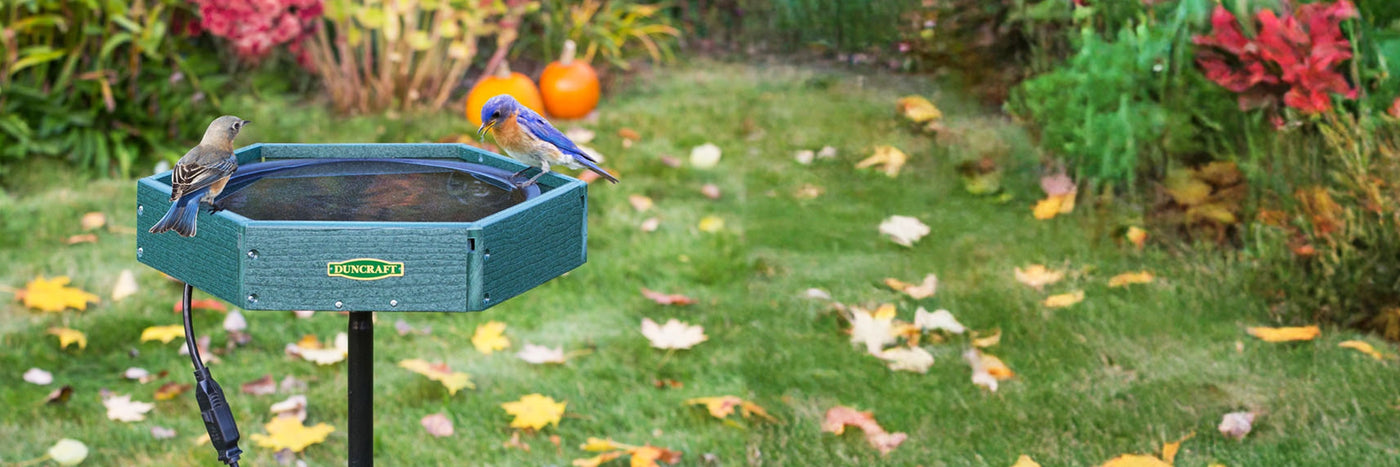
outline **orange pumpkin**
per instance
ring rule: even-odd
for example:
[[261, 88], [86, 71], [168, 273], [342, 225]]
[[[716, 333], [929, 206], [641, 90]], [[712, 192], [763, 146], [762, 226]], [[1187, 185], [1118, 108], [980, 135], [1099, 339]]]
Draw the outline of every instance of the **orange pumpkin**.
[[481, 109], [489, 98], [502, 94], [509, 94], [523, 105], [537, 112], [542, 112], [544, 108], [540, 93], [534, 82], [526, 75], [516, 72], [511, 72], [506, 62], [502, 61], [497, 67], [494, 75], [482, 78], [469, 92], [466, 100], [465, 115], [474, 125], [479, 126], [483, 123], [481, 119]]
[[563, 119], [573, 119], [585, 117], [596, 108], [600, 95], [600, 84], [595, 70], [586, 62], [574, 59], [576, 54], [576, 44], [571, 40], [564, 42], [564, 47], [559, 60], [548, 65], [541, 74], [540, 87], [545, 107], [551, 116]]

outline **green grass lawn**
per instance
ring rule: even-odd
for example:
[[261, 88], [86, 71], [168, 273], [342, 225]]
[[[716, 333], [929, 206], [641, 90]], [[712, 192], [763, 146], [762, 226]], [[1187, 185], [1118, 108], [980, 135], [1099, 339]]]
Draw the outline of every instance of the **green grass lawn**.
[[[683, 450], [683, 465], [703, 465], [707, 453], [720, 465], [1011, 465], [1021, 453], [1048, 465], [1095, 465], [1123, 453], [1157, 453], [1162, 443], [1196, 432], [1177, 458], [1179, 465], [1384, 465], [1400, 457], [1400, 382], [1394, 361], [1378, 362], [1336, 343], [1361, 338], [1394, 355], [1394, 347], [1346, 329], [1326, 328], [1317, 341], [1269, 345], [1245, 335], [1245, 326], [1271, 325], [1265, 301], [1242, 292], [1249, 266], [1215, 251], [1152, 247], [1141, 253], [1108, 239], [1107, 217], [1088, 208], [1046, 222], [1032, 219], [1029, 206], [1040, 196], [1033, 153], [1021, 131], [925, 78], [710, 63], [661, 74], [655, 81], [604, 101], [593, 142], [624, 182], [591, 186], [589, 263], [574, 272], [478, 315], [379, 313], [376, 340], [376, 458], [384, 465], [566, 465], [589, 454], [577, 449], [589, 436]], [[142, 423], [108, 421], [98, 393], [103, 388], [150, 402], [156, 386], [122, 379], [126, 367], [171, 371], [166, 381], [189, 381], [189, 361], [171, 344], [137, 342], [143, 327], [178, 323], [179, 286], [134, 260], [134, 182], [81, 180], [43, 163], [11, 179], [0, 203], [0, 284], [18, 289], [36, 275], [64, 275], [105, 300], [83, 312], [39, 313], [0, 296], [0, 466], [38, 457], [60, 437], [80, 439], [92, 449], [88, 465], [215, 465], [213, 450], [190, 441], [203, 430], [192, 396], [159, 402]], [[308, 380], [309, 424], [327, 422], [339, 430], [301, 455], [312, 465], [342, 464], [346, 449], [345, 364], [322, 366], [284, 356], [283, 347], [308, 333], [328, 338], [345, 329], [346, 317], [332, 312], [301, 320], [286, 312], [247, 312], [252, 344], [223, 354], [211, 369], [229, 393], [244, 436], [245, 465], [272, 465], [274, 453], [245, 439], [269, 420], [268, 406], [291, 395], [249, 396], [236, 388], [265, 374]], [[971, 329], [1004, 331], [1000, 345], [989, 348], [1017, 373], [994, 394], [972, 385], [961, 342], [927, 346], [937, 359], [927, 374], [895, 372], [851, 343], [828, 304], [801, 296], [815, 286], [843, 303], [898, 303], [899, 318], [912, 321], [915, 307], [947, 308]], [[234, 113], [254, 121], [238, 142], [416, 142], [475, 130], [457, 113], [417, 117], [334, 120], [318, 109], [274, 98], [231, 98]], [[932, 96], [953, 124], [962, 123], [1004, 140], [1014, 155], [1006, 176], [1009, 203], [964, 193], [946, 149], [893, 117], [893, 100], [907, 92]], [[513, 433], [501, 404], [534, 392], [569, 402], [560, 425], [522, 436], [531, 451], [502, 446]], [[821, 415], [836, 404], [872, 411], [886, 430], [909, 433], [908, 441], [884, 457], [853, 428], [841, 437], [820, 431]], [[643, 317], [704, 325], [709, 341], [673, 354], [650, 348], [638, 329]], [[724, 424], [683, 400], [728, 393], [767, 407], [780, 422]], [[478, 388], [449, 396], [442, 386], [394, 365], [406, 358], [440, 360], [471, 375]], [[877, 144], [897, 145], [912, 157], [899, 178], [851, 168]], [[893, 214], [917, 217], [933, 232], [910, 249], [878, 236], [877, 223]], [[513, 356], [524, 342], [593, 352], [561, 366], [532, 366]], [[1013, 267], [1040, 262], [1076, 272], [1041, 293], [1012, 280]], [[506, 322], [512, 349], [484, 356], [469, 343], [475, 327], [490, 320]], [[119, 226], [92, 244], [64, 245], [86, 211], [103, 211]], [[941, 279], [937, 296], [915, 302], [884, 287], [886, 276], [913, 282], [931, 272]], [[661, 157], [688, 158], [690, 148], [707, 141], [724, 149], [716, 169], [669, 168]], [[1240, 409], [1262, 413], [1242, 443], [1223, 438], [1215, 429], [1222, 415]], [[60, 324], [87, 332], [88, 348], [62, 350], [44, 330]], [[121, 269], [135, 270], [142, 292], [119, 303], [106, 298]], [[449, 413], [457, 432], [447, 439], [427, 436], [418, 419], [436, 412]], [[1155, 284], [1109, 289], [1113, 274], [1146, 269], [1161, 277]], [[689, 307], [661, 307], [638, 294], [642, 287], [695, 297]], [[196, 312], [196, 329], [222, 348], [221, 313]], [[1039, 303], [1046, 295], [1084, 289], [1086, 301], [1051, 311]], [[838, 159], [796, 164], [794, 150], [836, 146]], [[53, 371], [56, 384], [38, 387], [20, 379], [30, 366]], [[61, 383], [76, 389], [66, 405], [43, 405], [44, 395]], [[430, 336], [399, 336], [392, 328], [397, 319], [432, 328]], [[725, 219], [723, 232], [701, 233], [696, 223], [709, 214]], [[629, 194], [649, 195], [657, 207], [641, 214], [627, 203]], [[642, 138], [625, 150], [616, 131], [626, 126]], [[148, 430], [157, 425], [177, 429], [175, 439], [155, 440]], [[816, 199], [799, 199], [794, 192], [808, 184], [825, 189]], [[712, 201], [699, 192], [706, 182], [718, 185], [724, 196]], [[660, 230], [644, 234], [637, 225], [654, 215]], [[681, 388], [657, 389], [658, 379], [679, 380]]]

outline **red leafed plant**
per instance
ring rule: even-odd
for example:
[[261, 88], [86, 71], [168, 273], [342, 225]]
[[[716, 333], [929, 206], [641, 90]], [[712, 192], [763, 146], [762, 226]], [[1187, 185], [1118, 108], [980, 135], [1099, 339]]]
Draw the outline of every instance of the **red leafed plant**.
[[1238, 94], [1240, 107], [1245, 110], [1272, 105], [1281, 100], [1283, 104], [1309, 114], [1324, 112], [1331, 109], [1330, 93], [1337, 93], [1354, 100], [1357, 92], [1341, 73], [1342, 64], [1352, 57], [1350, 43], [1342, 33], [1340, 22], [1357, 16], [1357, 9], [1347, 0], [1341, 0], [1334, 3], [1314, 3], [1301, 6], [1293, 13], [1280, 17], [1271, 10], [1262, 10], [1256, 16], [1258, 34], [1251, 38], [1245, 36], [1236, 17], [1222, 6], [1217, 6], [1212, 16], [1212, 34], [1194, 37], [1193, 42], [1199, 46], [1196, 61], [1204, 71], [1207, 78]]
[[214, 35], [231, 41], [236, 54], [243, 60], [256, 61], [265, 57], [278, 45], [286, 44], [297, 60], [305, 66], [309, 66], [309, 58], [301, 43], [314, 34], [324, 9], [323, 0], [192, 0], [198, 5], [201, 19], [199, 26]]

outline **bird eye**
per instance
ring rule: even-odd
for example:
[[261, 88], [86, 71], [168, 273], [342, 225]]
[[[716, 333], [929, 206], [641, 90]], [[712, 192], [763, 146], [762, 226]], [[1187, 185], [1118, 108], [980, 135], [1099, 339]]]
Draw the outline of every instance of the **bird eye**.
[[492, 116], [493, 120], [495, 118], [499, 118], [500, 116], [500, 110], [493, 112]]

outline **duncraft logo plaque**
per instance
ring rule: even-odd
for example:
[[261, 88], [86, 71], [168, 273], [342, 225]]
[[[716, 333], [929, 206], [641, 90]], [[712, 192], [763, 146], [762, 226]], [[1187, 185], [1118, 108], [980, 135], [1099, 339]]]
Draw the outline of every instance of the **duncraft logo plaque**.
[[388, 277], [402, 277], [404, 273], [404, 262], [390, 262], [372, 258], [358, 258], [339, 262], [332, 262], [327, 264], [327, 275], [331, 277], [342, 277], [355, 280], [376, 280]]

